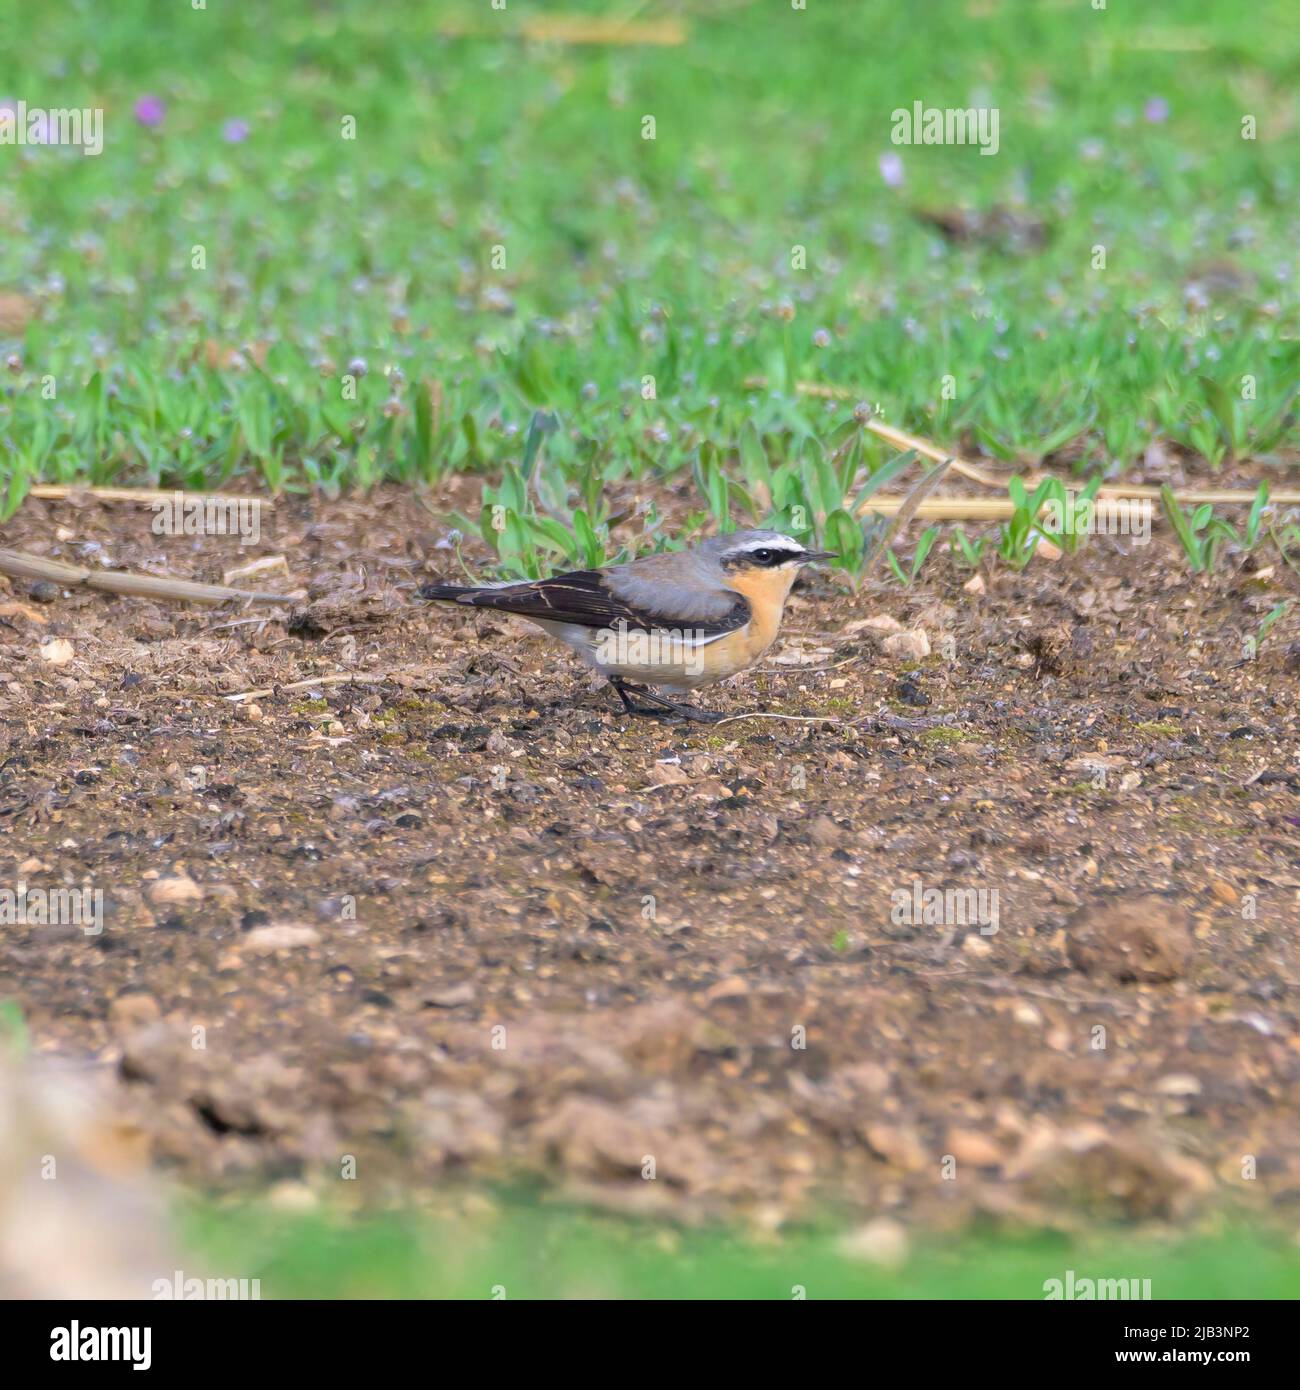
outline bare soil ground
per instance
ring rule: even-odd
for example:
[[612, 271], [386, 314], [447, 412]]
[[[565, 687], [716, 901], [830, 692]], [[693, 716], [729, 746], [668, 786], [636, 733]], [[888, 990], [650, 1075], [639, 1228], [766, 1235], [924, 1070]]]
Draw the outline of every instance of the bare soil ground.
[[[440, 527], [412, 496], [391, 492], [361, 502], [282, 501], [260, 544], [152, 536], [147, 510], [29, 501], [0, 542], [63, 558], [211, 580], [252, 555], [285, 555], [289, 573], [250, 582], [307, 592], [290, 617], [0, 587], [0, 887], [94, 886], [105, 893], [105, 927], [0, 926], [0, 994], [19, 1001], [36, 1051], [86, 1059], [115, 1078], [120, 1121], [156, 1163], [205, 1190], [281, 1185], [350, 1203], [438, 1202], [456, 1181], [540, 1179], [551, 1192], [686, 1221], [724, 1215], [770, 1228], [830, 1205], [948, 1230], [976, 1221], [1217, 1221], [1239, 1212], [1293, 1226], [1300, 1209], [1298, 652], [1294, 618], [1283, 618], [1254, 657], [1246, 640], [1296, 580], [1290, 569], [1191, 578], [1169, 542], [1096, 541], [1079, 556], [991, 574], [982, 595], [942, 556], [913, 590], [811, 574], [795, 591], [782, 639], [756, 673], [700, 696], [712, 708], [829, 716], [835, 724], [756, 719], [710, 727], [624, 718], [612, 698], [526, 624], [412, 603], [416, 583], [455, 570]], [[997, 891], [997, 925], [904, 919], [916, 880], [921, 889]], [[931, 656], [900, 661], [863, 620], [885, 615], [928, 634]], [[72, 644], [64, 666], [40, 656], [52, 636]]]

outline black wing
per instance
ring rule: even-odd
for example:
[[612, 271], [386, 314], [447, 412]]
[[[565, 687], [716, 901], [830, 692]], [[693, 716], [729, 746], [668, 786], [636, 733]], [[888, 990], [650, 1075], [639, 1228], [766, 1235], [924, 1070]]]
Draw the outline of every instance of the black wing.
[[708, 620], [672, 618], [654, 614], [611, 593], [605, 575], [597, 569], [568, 573], [535, 582], [487, 588], [477, 588], [436, 584], [426, 585], [417, 592], [419, 597], [505, 612], [531, 618], [598, 628], [612, 628], [623, 622], [629, 630], [650, 631], [667, 627], [692, 629], [709, 637], [742, 627], [750, 618], [750, 607], [743, 595], [737, 594], [728, 614]]

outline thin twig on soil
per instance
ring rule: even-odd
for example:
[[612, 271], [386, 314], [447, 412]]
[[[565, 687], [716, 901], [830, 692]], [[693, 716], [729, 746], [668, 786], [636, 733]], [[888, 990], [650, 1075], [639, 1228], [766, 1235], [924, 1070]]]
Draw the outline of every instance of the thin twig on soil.
[[207, 630], [210, 632], [215, 632], [252, 624], [265, 624], [269, 619], [261, 615], [252, 617], [239, 619], [215, 625]]
[[296, 601], [294, 596], [115, 571], [90, 569], [0, 548], [0, 574], [26, 579], [47, 580], [72, 587], [81, 587], [124, 595], [211, 604], [240, 600], [250, 603], [290, 603]]
[[61, 500], [73, 495], [90, 497], [103, 502], [133, 502], [150, 504], [162, 501], [169, 501], [181, 490], [187, 503], [236, 503], [254, 500], [263, 508], [274, 509], [274, 499], [268, 497], [204, 492], [176, 489], [165, 490], [155, 489], [101, 487], [79, 485], [59, 485], [37, 484], [28, 489], [26, 496], [47, 500]]
[[279, 691], [286, 692], [353, 681], [359, 684], [378, 684], [389, 678], [389, 673], [370, 673], [351, 672], [335, 674], [226, 695], [220, 697], [228, 701], [240, 701], [267, 697]]
[[796, 716], [770, 712], [750, 712], [726, 717], [712, 722], [714, 728], [724, 724], [745, 719], [776, 719], [792, 722], [823, 723], [838, 724], [845, 722], [837, 717], [823, 716]]

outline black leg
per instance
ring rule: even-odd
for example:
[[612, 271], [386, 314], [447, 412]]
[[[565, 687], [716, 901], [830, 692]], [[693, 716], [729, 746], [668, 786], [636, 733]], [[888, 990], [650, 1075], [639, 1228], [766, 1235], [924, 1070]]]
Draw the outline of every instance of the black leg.
[[637, 708], [630, 699], [627, 684], [617, 677], [610, 677], [609, 682], [619, 698], [625, 713], [633, 714], [638, 712]]
[[[634, 685], [618, 677], [610, 677], [609, 682], [617, 694], [626, 714], [659, 718], [665, 713], [659, 703], [645, 687]], [[648, 707], [643, 704], [638, 704], [632, 699], [633, 694], [647, 701], [651, 701], [656, 707]]]
[[[645, 687], [632, 685], [618, 677], [611, 677], [610, 682], [621, 700], [624, 710], [629, 714], [660, 717], [664, 714], [674, 714], [691, 721], [706, 723], [714, 723], [728, 716], [723, 714], [706, 711], [690, 704], [678, 703], [657, 695]], [[634, 704], [630, 696], [632, 692], [649, 706]]]

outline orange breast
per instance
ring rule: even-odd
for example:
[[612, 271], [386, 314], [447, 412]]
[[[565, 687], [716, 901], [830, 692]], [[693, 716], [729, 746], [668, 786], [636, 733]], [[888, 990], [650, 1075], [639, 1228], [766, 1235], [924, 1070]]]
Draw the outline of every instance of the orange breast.
[[743, 628], [711, 643], [704, 649], [706, 680], [718, 680], [751, 666], [775, 640], [783, 617], [784, 605], [795, 576], [795, 571], [757, 569], [740, 573], [729, 578], [729, 586], [749, 600], [752, 615], [749, 623]]

